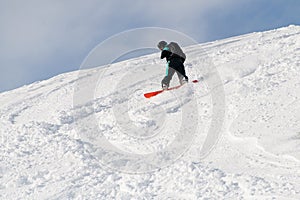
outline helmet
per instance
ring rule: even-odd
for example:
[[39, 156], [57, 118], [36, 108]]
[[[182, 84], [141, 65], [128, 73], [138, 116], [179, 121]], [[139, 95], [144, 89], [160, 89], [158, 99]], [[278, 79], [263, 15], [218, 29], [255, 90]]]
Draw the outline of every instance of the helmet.
[[167, 44], [167, 42], [165, 41], [160, 41], [157, 46], [159, 49], [163, 49]]

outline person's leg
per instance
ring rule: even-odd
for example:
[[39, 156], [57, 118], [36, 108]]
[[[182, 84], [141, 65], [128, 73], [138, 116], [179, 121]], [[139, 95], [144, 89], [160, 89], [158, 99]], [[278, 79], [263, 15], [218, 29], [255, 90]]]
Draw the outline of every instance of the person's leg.
[[179, 81], [179, 82], [182, 86], [185, 82], [185, 78], [182, 74], [177, 71], [176, 71]]
[[184, 66], [182, 65], [177, 72], [176, 70], [176, 74], [177, 73], [180, 84], [182, 85], [187, 82], [188, 82], [188, 77], [186, 76]]
[[168, 72], [167, 74], [164, 78], [161, 83], [162, 83], [162, 87], [163, 89], [167, 89], [169, 86], [169, 84], [175, 72], [175, 70], [171, 67], [168, 68]]

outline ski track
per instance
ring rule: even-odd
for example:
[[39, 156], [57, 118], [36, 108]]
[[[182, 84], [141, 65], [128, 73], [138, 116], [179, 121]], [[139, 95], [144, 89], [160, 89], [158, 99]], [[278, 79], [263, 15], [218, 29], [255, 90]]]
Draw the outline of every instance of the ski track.
[[[143, 57], [117, 63], [110, 67], [85, 70], [79, 76], [78, 72], [71, 72], [0, 94], [0, 140], [1, 161], [0, 168], [0, 199], [300, 199], [300, 138], [299, 127], [300, 117], [299, 112], [300, 76], [300, 26], [290, 26], [281, 29], [249, 34], [185, 48], [187, 55], [186, 68], [191, 80], [202, 77], [199, 83], [186, 85], [186, 91], [182, 88], [170, 93], [163, 93], [150, 100], [142, 99], [144, 92], [159, 88], [164, 71], [162, 67], [152, 68], [165, 64], [158, 59], [158, 54]], [[99, 121], [98, 128], [109, 140], [130, 152], [139, 151], [146, 152], [165, 147], [171, 139], [178, 123], [173, 123], [173, 127], [157, 140], [145, 141], [133, 138], [121, 132], [114, 120], [115, 112], [128, 115], [137, 127], [142, 127], [147, 130], [143, 137], [153, 132], [163, 129], [160, 119], [163, 113], [172, 119], [177, 120], [184, 106], [189, 104], [194, 97], [197, 101], [199, 116], [198, 132], [190, 149], [172, 165], [143, 174], [123, 173], [110, 169], [95, 156], [96, 148], [92, 141], [84, 140], [75, 128], [76, 124], [82, 121], [89, 121], [95, 116]], [[217, 74], [206, 69], [212, 64], [217, 68], [225, 89], [226, 113], [223, 131], [218, 144], [206, 158], [202, 159], [196, 157], [201, 148], [212, 114], [211, 90], [205, 80]], [[82, 105], [73, 106], [73, 93], [77, 90], [84, 90], [86, 85], [78, 88], [77, 81], [90, 82], [96, 79], [100, 73], [104, 74], [97, 85], [101, 89], [96, 90], [94, 99]], [[122, 77], [124, 72], [137, 74], [134, 83]], [[141, 73], [150, 69], [154, 72], [148, 76], [139, 77]], [[113, 78], [126, 81], [123, 85], [113, 82]], [[175, 75], [171, 83], [177, 85], [177, 79]], [[124, 110], [113, 110], [121, 106], [125, 104]], [[101, 136], [91, 135], [95, 140]], [[126, 126], [126, 121], [122, 125]]]

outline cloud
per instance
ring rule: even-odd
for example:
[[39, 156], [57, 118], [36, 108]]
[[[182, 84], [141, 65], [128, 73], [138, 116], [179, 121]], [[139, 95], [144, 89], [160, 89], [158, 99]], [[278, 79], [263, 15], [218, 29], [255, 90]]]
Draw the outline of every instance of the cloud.
[[[11, 81], [18, 85], [50, 77], [65, 71], [76, 70], [90, 50], [108, 37], [123, 31], [134, 28], [154, 26], [175, 29], [188, 35], [200, 42], [228, 36], [251, 30], [243, 20], [250, 23], [251, 17], [238, 19], [248, 7], [261, 2], [270, 2], [265, 0], [242, 1], [236, 0], [228, 0], [224, 1], [216, 0], [199, 0], [177, 1], [165, 0], [141, 1], [129, 0], [125, 1], [119, 0], [104, 1], [92, 0], [83, 1], [77, 0], [69, 1], [53, 0], [49, 1], [29, 0], [25, 1], [3, 0], [0, 3], [0, 25], [1, 29], [0, 36], [0, 91], [13, 88], [4, 86], [4, 77], [10, 77]], [[15, 79], [14, 74], [23, 72], [23, 79]], [[252, 27], [260, 23], [257, 19]], [[153, 41], [154, 47], [157, 41]], [[115, 47], [111, 47], [112, 52]]]

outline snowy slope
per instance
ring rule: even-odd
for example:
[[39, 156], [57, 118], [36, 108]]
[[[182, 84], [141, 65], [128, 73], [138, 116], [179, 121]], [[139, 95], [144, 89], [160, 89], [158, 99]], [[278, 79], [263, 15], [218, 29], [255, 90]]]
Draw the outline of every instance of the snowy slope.
[[[53, 78], [0, 94], [0, 149], [1, 153], [0, 174], [0, 199], [246, 199], [300, 199], [300, 51], [300, 26], [290, 26], [285, 28], [259, 33], [254, 33], [208, 43], [187, 47], [185, 51], [187, 55], [186, 70], [190, 79], [203, 78], [198, 84], [191, 83], [173, 92], [165, 92], [151, 99], [145, 99], [142, 93], [158, 89], [164, 73], [164, 62], [155, 54], [114, 64], [112, 66], [62, 74]], [[205, 147], [214, 115], [214, 108], [217, 103], [224, 106], [217, 113], [219, 117], [220, 132], [212, 143], [213, 148], [206, 152]], [[211, 81], [219, 76], [223, 84], [212, 87]], [[95, 85], [92, 96], [89, 92], [91, 83]], [[167, 152], [163, 150], [175, 143], [175, 147]], [[177, 77], [173, 77], [172, 84], [177, 85]], [[224, 103], [221, 98], [224, 91]], [[214, 99], [214, 93], [218, 98]]]

